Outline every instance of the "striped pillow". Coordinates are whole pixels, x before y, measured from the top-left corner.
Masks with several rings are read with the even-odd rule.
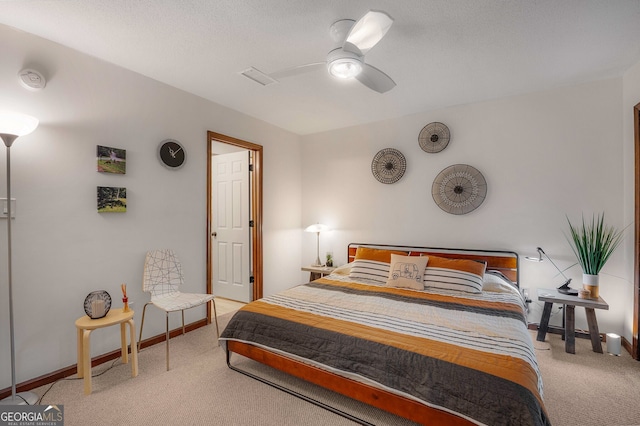
[[[436,256],[429,256],[429,260],[424,275],[424,284],[426,289],[433,288],[458,291],[466,293],[482,293],[483,279],[486,264],[478,261],[462,259],[449,259]]]
[[[391,254],[407,255],[407,252],[390,250],[369,248],[367,247],[357,247],[356,254],[349,275],[350,278],[363,279],[372,280],[384,284],[387,282],[389,275],[391,258]]]

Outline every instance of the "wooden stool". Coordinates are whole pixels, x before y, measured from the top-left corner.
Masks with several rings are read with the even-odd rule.
[[[119,324],[121,329],[122,363],[129,363],[126,336],[126,324],[129,324],[130,334],[130,340],[132,363],[131,361],[132,377],[138,376],[138,364],[135,334],[134,315],[134,311],[123,312],[122,308],[110,310],[105,317],[98,319],[92,319],[86,315],[76,320],[75,325],[77,329],[77,374],[78,378],[84,378],[84,393],[87,395],[91,393],[91,368],[90,345],[90,334],[93,330]]]

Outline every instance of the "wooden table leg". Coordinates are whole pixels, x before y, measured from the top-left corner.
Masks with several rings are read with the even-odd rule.
[[[575,305],[565,305],[565,351],[568,353],[575,354]]]
[[[592,347],[592,351],[599,353],[603,353],[599,332],[596,316],[594,308],[585,308],[588,325],[589,330],[591,339]]]
[[[92,330],[83,330],[82,345],[82,350],[83,354],[82,358],[84,381],[84,392],[86,395],[91,394],[92,388],[91,368],[90,345],[90,335]]]
[[[547,333],[550,316],[553,304],[552,302],[545,302],[544,308],[539,327],[536,340],[541,342],[545,341],[546,333]]]
[[[125,322],[120,324],[121,338],[121,351],[122,363],[128,363],[128,351],[127,347],[126,330],[126,326]]]
[[[133,319],[128,321],[130,331],[131,353],[131,357],[132,377],[136,377],[138,374],[138,358],[136,341],[135,332],[135,325]]]
[[[84,378],[84,367],[83,344],[83,330],[79,328],[77,330],[77,378]]]

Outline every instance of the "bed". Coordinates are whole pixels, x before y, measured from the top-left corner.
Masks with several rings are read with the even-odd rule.
[[[263,381],[267,381],[235,367],[231,361],[235,353],[420,424],[439,425],[550,425],[543,403],[542,382],[526,320],[526,307],[518,288],[518,254],[506,251],[469,250],[366,244],[349,244],[348,249],[349,263],[325,277],[248,304],[235,314],[221,335],[220,342],[226,348],[228,367]],[[296,395],[343,415],[351,416],[303,395]],[[277,384],[268,383],[291,393]]]

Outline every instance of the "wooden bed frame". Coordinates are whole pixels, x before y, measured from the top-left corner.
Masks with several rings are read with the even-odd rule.
[[[231,353],[236,353],[309,382],[423,425],[473,425],[474,423],[460,416],[372,386],[347,378],[249,344],[235,341],[227,341],[227,365],[234,370],[345,417],[362,424],[369,425],[370,423],[316,400],[234,366],[230,363]],[[353,243],[348,245],[348,262],[353,261],[358,246],[364,246],[383,249],[408,251],[412,255],[436,255],[442,257],[477,260],[486,262],[488,270],[498,270],[517,285],[519,276],[518,269],[519,259],[517,253],[508,251],[454,249]]]

